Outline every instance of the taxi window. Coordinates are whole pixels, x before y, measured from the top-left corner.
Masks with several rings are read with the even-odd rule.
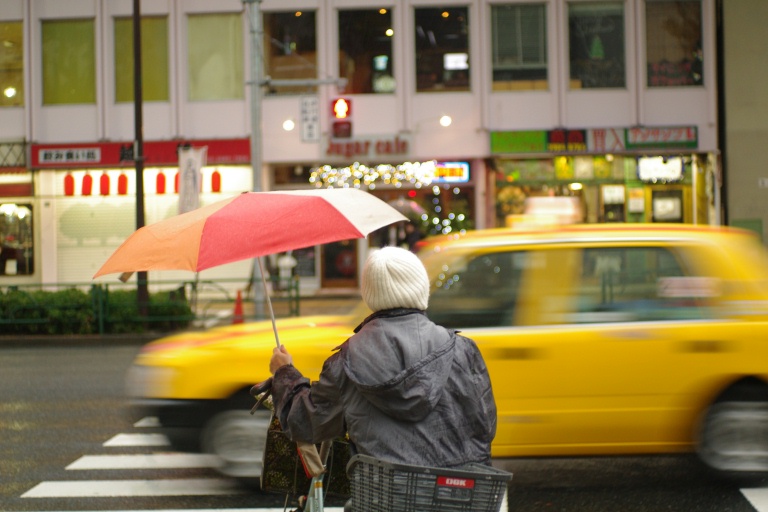
[[[511,251],[478,255],[469,255],[444,266],[434,280],[427,313],[434,322],[447,327],[458,328],[507,326],[513,324],[516,299],[520,285],[522,271],[526,266],[527,253]]]
[[[718,292],[716,280],[701,276],[691,275],[672,251],[664,247],[623,247],[619,248],[588,248],[583,251],[582,266],[578,285],[574,291],[576,296],[575,309],[568,320],[576,323],[675,320],[706,318],[710,316],[708,309],[710,301]]]

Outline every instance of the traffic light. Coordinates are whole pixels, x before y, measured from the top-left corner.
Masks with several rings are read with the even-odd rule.
[[[331,128],[332,138],[352,138],[352,127],[351,118],[352,106],[351,101],[347,98],[337,98],[331,101],[331,111],[332,119]]]

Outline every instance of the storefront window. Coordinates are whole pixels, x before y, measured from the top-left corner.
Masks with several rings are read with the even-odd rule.
[[[4,203],[0,205],[0,275],[31,275],[34,271],[34,252],[32,223],[32,206],[28,204]]]
[[[0,107],[24,106],[24,83],[23,78],[24,62],[23,39],[23,25],[21,21],[0,22],[0,60]]]
[[[515,4],[511,5],[491,5],[491,24],[493,90],[514,90],[547,89],[547,44],[546,6],[542,4]]]
[[[237,100],[244,98],[244,61],[242,16],[239,12],[230,14],[221,14],[189,15],[187,26],[187,54],[189,86],[188,93],[190,101]]]
[[[392,70],[392,39],[393,35],[391,10],[381,8],[373,10],[339,10],[339,76],[348,80],[345,91],[349,93],[391,93],[395,91],[395,81]]]
[[[42,20],[42,63],[43,105],[67,104],[96,104],[95,53],[95,42],[94,19],[74,19],[72,20]]]
[[[568,4],[570,76],[570,89],[593,88],[621,88],[626,87],[624,25],[624,1],[602,1],[600,2],[574,2]]]
[[[144,101],[169,101],[168,44],[168,22],[166,17],[142,17],[141,24],[142,96]],[[116,102],[134,102],[134,93],[133,18],[116,18],[114,31],[115,93]]]
[[[701,7],[701,0],[646,0],[646,43],[647,65],[647,86],[652,87],[703,85],[703,71]]]
[[[263,52],[264,56],[264,73],[275,80],[317,80],[316,21],[316,15],[314,11],[291,11],[289,12],[271,12],[265,13],[263,18],[264,34]],[[296,85],[280,86],[271,84],[266,92],[270,94],[297,94],[317,91],[317,87],[313,85]]]
[[[416,73],[417,79],[417,92],[458,91],[468,91],[470,73],[469,50],[469,29],[468,10],[465,6],[455,8],[415,8]]]

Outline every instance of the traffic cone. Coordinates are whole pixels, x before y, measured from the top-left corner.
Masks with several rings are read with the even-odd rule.
[[[243,311],[241,291],[238,289],[234,309],[233,319],[232,324],[240,324],[244,322],[244,318]]]

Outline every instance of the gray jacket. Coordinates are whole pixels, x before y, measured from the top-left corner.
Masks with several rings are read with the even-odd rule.
[[[367,318],[324,364],[319,381],[312,384],[293,366],[282,367],[275,373],[272,390],[277,414],[285,433],[295,441],[316,443],[340,437],[347,431],[355,453],[361,453],[397,463],[445,467],[457,466],[470,462],[490,463],[490,445],[496,430],[496,407],[486,366],[480,353],[473,341],[432,322],[422,310],[395,309],[376,312]]]

